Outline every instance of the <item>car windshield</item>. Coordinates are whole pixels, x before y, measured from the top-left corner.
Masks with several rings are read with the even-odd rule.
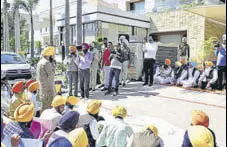
[[[26,62],[26,60],[20,56],[16,54],[2,54],[1,57],[1,64],[25,64]]]

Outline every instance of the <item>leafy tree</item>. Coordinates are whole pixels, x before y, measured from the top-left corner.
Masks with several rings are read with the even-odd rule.
[[[215,51],[214,46],[214,41],[217,41],[218,40],[217,37],[213,37],[209,38],[210,39],[204,41],[203,45],[201,47],[201,51],[203,51],[198,54],[199,60],[200,62],[204,62],[208,60],[212,60],[211,61],[215,59],[215,53],[214,55]]]
[[[35,43],[35,47],[36,49],[40,49],[42,46],[42,45],[41,41],[36,41]]]
[[[35,9],[39,2],[39,0],[15,0],[16,4],[20,7],[19,8],[24,10],[29,14],[30,18],[31,36],[31,57],[34,57],[34,29],[33,14],[33,10]]]

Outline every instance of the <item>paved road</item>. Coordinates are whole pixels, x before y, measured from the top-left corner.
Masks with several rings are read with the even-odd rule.
[[[117,105],[121,105],[125,106],[128,110],[129,117],[126,120],[133,128],[135,132],[140,131],[144,125],[150,124],[154,124],[157,126],[160,135],[164,141],[166,147],[180,147],[182,143],[183,137],[184,132],[190,124],[191,120],[191,111],[195,109],[200,109],[204,111],[209,115],[210,119],[210,127],[216,134],[217,139],[219,146],[226,147],[226,97],[223,95],[214,94],[187,90],[181,88],[175,87],[156,85],[152,87],[141,87],[142,83],[131,83],[124,88],[120,90],[120,94],[117,100],[112,100],[113,96],[104,96],[103,92],[97,91],[92,94],[91,98],[102,99],[103,101],[103,106],[100,114],[104,116],[109,120],[113,119],[111,116],[111,109]],[[80,110],[83,113],[85,110],[85,106],[88,101],[81,101]]]

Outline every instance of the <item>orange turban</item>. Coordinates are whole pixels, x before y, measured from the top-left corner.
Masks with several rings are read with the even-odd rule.
[[[27,89],[29,87],[31,83],[35,82],[35,80],[31,79],[27,81],[25,85]]]
[[[207,114],[200,110],[194,110],[192,113],[192,125],[201,125],[207,127],[209,127],[209,116],[208,118]]]
[[[12,88],[12,92],[15,93],[19,93],[23,88],[23,83],[24,85],[23,81],[19,81],[15,83]]]
[[[39,87],[39,82],[37,81],[33,83],[28,87],[28,90],[31,92],[37,91]]]
[[[77,49],[76,46],[69,46],[69,50],[71,51],[72,50],[74,52],[76,52]]]
[[[181,64],[185,64],[185,60],[183,59],[180,60]]]
[[[171,64],[171,60],[169,59],[165,59],[165,64],[170,66]]]

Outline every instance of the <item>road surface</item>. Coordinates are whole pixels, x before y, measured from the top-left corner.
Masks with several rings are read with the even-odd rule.
[[[217,94],[208,93],[196,91],[186,90],[182,88],[176,87],[157,85],[152,86],[154,87],[141,87],[142,83],[130,83],[124,88],[120,90],[120,95],[116,97],[118,99],[113,100],[114,97],[110,96],[104,96],[104,92],[98,91],[91,93],[91,99],[99,99],[103,100],[103,105],[100,114],[107,118],[110,122],[112,118],[111,113],[111,109],[118,105],[122,105],[126,107],[128,111],[128,116],[126,120],[133,128],[135,132],[140,131],[144,125],[153,124],[158,128],[160,136],[164,141],[166,147],[179,147],[182,145],[183,137],[185,131],[191,122],[191,114],[192,110],[197,109],[203,110],[209,115],[210,119],[210,127],[216,134],[217,142],[220,147],[226,147],[226,96]],[[85,108],[88,101],[81,101],[78,109],[81,113],[85,113]]]

